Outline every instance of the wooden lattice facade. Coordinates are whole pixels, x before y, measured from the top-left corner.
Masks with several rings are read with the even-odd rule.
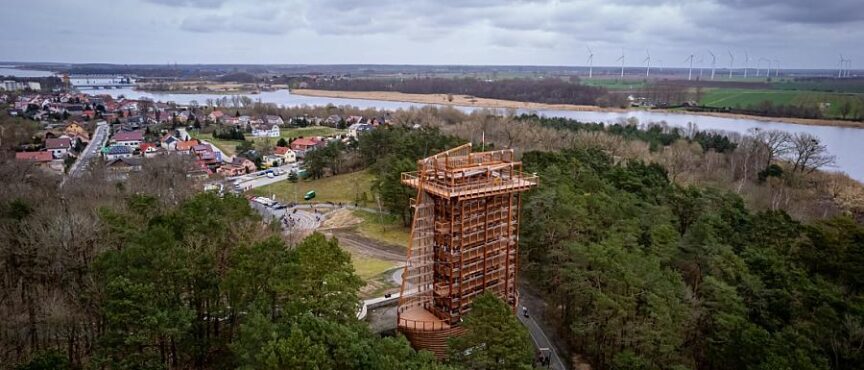
[[[519,218],[522,193],[539,184],[536,175],[522,173],[522,163],[515,160],[513,150],[506,150],[472,153],[470,143],[418,161],[418,171],[402,174],[402,183],[417,189],[417,196],[411,201],[414,214],[397,315],[398,329],[405,334],[416,348],[430,350],[440,356],[446,354],[446,338],[461,333],[460,320],[470,309],[473,297],[485,291],[492,291],[515,308],[518,303],[517,287]]]

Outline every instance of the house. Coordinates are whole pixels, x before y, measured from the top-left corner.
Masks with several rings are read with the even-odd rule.
[[[121,131],[115,134],[112,140],[116,145],[125,146],[133,148],[138,148],[143,140],[143,131],[139,130],[133,131]]]
[[[190,139],[192,140],[183,141],[179,141],[176,145],[175,149],[177,152],[181,152],[186,153],[191,151],[193,147],[199,144],[198,140],[194,139]]]
[[[348,127],[348,136],[355,138],[353,139],[358,139],[361,133],[369,131],[373,129],[372,125],[363,123],[354,123]]]
[[[43,166],[48,166],[53,159],[53,156],[51,152],[43,151],[37,152],[15,152],[15,159],[21,161],[30,161],[34,162],[38,165]]]
[[[166,153],[167,149],[161,147],[151,143],[142,143],[139,148],[139,149],[145,158],[152,158]]]
[[[283,119],[279,116],[275,115],[266,115],[263,120],[266,124],[271,125],[283,125],[284,123]]]
[[[64,129],[64,134],[71,136],[75,136],[82,137],[80,136],[89,137],[88,133],[86,129],[78,123],[73,121],[67,125]]]
[[[288,147],[279,147],[277,146],[274,151],[274,154],[283,158],[283,163],[292,163],[296,162],[296,153]]]
[[[281,136],[281,133],[278,125],[272,124],[274,125],[266,124],[262,124],[253,126],[252,131],[253,136],[258,137],[266,137],[277,138]]]
[[[273,154],[275,155],[266,155],[262,157],[262,165],[266,168],[272,167],[276,167],[280,166],[284,164],[284,158],[281,156],[277,155]]]
[[[307,138],[299,138],[291,142],[290,147],[296,154],[297,158],[303,158],[308,151],[316,149],[324,146],[325,145],[324,141],[314,137],[309,137]]]
[[[71,140],[67,137],[58,138],[46,139],[45,144],[46,150],[52,154],[53,158],[65,158],[69,152],[72,146]]]
[[[179,142],[179,140],[174,136],[170,134],[165,134],[160,140],[160,145],[163,149],[172,151],[177,149],[176,148],[176,147]]]
[[[343,119],[338,115],[334,114],[326,118],[324,122],[324,125],[331,127],[337,127]]]
[[[231,165],[242,166],[247,173],[256,171],[257,167],[254,162],[244,157],[237,156],[233,158]]]
[[[228,177],[240,176],[246,174],[246,168],[240,165],[236,165],[232,163],[223,165],[216,170],[217,174]]]
[[[217,123],[221,122],[221,121],[225,115],[222,111],[218,110],[214,110],[214,111],[209,114],[208,113],[207,119],[208,121]]]
[[[130,146],[118,145],[113,145],[107,147],[103,149],[103,155],[106,161],[110,161],[121,158],[128,158],[133,156],[133,150]]]
[[[142,159],[138,157],[121,157],[109,161],[106,166],[110,169],[115,172],[126,173],[134,171],[139,171],[142,166]]]

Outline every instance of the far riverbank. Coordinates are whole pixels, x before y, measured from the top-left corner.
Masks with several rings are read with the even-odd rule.
[[[610,112],[627,112],[628,109],[601,107],[588,105],[550,104],[482,98],[463,95],[435,94],[413,94],[397,92],[377,91],[342,91],[299,89],[293,89],[290,94],[317,97],[324,97],[348,99],[382,100],[387,101],[483,108],[496,109],[547,110]],[[714,112],[692,112],[688,111],[655,109],[650,111],[677,114],[698,115],[716,117],[740,119],[747,119],[765,122],[779,122],[802,125],[842,127],[849,128],[864,128],[864,123],[847,121],[822,119],[811,119],[780,117],[770,117]]]

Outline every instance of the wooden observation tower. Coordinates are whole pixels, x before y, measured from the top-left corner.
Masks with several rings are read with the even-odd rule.
[[[402,173],[401,182],[417,190],[417,195],[411,202],[414,214],[397,314],[397,329],[407,336],[416,349],[428,349],[440,357],[446,356],[447,338],[461,333],[460,320],[470,309],[473,298],[485,291],[491,291],[510,304],[514,310],[518,303],[517,289],[519,216],[521,204],[521,193],[539,184],[537,176],[523,173],[521,162],[515,160],[513,150],[506,150],[472,153],[469,143],[418,161],[418,172]]]

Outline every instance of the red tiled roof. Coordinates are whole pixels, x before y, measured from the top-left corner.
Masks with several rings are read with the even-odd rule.
[[[17,152],[15,156],[17,160],[30,160],[40,162],[47,162],[53,160],[53,155],[49,152],[42,151],[38,152]]]
[[[122,131],[115,134],[113,138],[116,141],[139,141],[143,140],[143,133],[140,129],[135,131]]]
[[[313,137],[308,137],[306,138],[299,138],[290,143],[292,145],[313,146],[317,145],[323,141]]]
[[[196,145],[198,145],[198,141],[194,139],[186,141],[180,141],[176,146],[176,150],[179,151],[187,151],[194,147]]]
[[[290,151],[291,149],[287,147],[284,147],[278,146],[276,147],[275,148],[274,153],[278,155],[283,155]]]
[[[69,149],[71,146],[71,140],[68,138],[54,138],[50,139],[46,139],[45,144],[46,149]]]

